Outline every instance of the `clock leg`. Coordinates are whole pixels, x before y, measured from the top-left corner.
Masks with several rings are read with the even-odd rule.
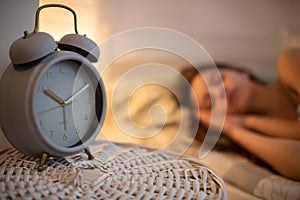
[[[87,155],[88,155],[88,159],[90,160],[94,159],[94,157],[88,148],[87,148],[85,149],[84,150]]]
[[[46,162],[48,155],[47,153],[43,153],[41,157],[40,162],[38,167],[38,171],[40,172],[43,171],[45,162]]]

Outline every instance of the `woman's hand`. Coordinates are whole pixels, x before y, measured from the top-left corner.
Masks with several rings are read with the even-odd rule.
[[[243,115],[227,114],[225,120],[224,127],[224,131],[228,130],[228,131],[232,129],[233,128],[235,128],[240,127],[240,128],[244,127],[245,118],[247,118]]]
[[[246,116],[242,115],[228,114],[228,113],[226,114],[224,124],[220,124],[222,123],[221,119],[220,121],[218,121],[219,117],[218,116],[214,119],[212,119],[216,121],[211,121],[211,111],[201,111],[199,114],[199,118],[201,122],[204,126],[208,127],[211,123],[214,126],[218,126],[219,129],[220,127],[223,129],[223,133],[227,135],[231,133],[233,131],[237,129],[246,128],[244,127]]]

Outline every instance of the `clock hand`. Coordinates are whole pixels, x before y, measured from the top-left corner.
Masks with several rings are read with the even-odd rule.
[[[47,112],[61,107],[61,105],[60,105],[53,107],[43,110],[37,113],[39,114],[43,114]]]
[[[60,105],[49,108],[46,109],[38,112],[38,114],[43,114],[47,112],[55,109],[60,108],[65,105],[64,103],[64,105]],[[70,102],[71,105],[71,103],[74,104],[78,102],[78,101],[75,100],[75,101]]]
[[[64,131],[67,131],[67,126],[66,113],[65,106],[63,106],[63,119]]]
[[[65,101],[65,105],[67,105],[71,103],[73,99],[86,89],[89,87],[89,84],[87,84],[80,89],[74,94]]]
[[[61,105],[63,106],[67,103],[62,99],[56,94],[51,90],[49,89],[47,89],[43,91],[47,94],[47,95],[53,99]]]

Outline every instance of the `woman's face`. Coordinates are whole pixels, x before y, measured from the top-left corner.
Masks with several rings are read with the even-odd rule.
[[[210,110],[218,106],[218,102],[226,100],[227,109],[226,107],[227,113],[235,113],[240,114],[244,113],[249,112],[249,105],[251,98],[252,86],[253,84],[249,77],[247,73],[237,71],[229,69],[220,69],[222,80],[216,75],[214,70],[207,70],[197,75],[193,80],[191,85],[195,93],[200,110]],[[211,89],[209,94],[208,86]],[[224,85],[224,90],[222,87],[222,82]],[[206,82],[205,82],[203,77],[205,77]]]

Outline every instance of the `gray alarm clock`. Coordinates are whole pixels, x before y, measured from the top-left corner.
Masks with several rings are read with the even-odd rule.
[[[32,33],[25,32],[24,36],[16,40],[11,46],[10,51],[11,64],[7,67],[2,76],[0,84],[0,123],[5,136],[12,145],[21,152],[30,156],[41,157],[41,161],[38,169],[42,170],[43,166],[48,155],[55,156],[64,156],[74,154],[84,150],[91,156],[87,148],[90,143],[96,138],[103,124],[106,112],[106,95],[103,81],[99,73],[92,62],[97,62],[99,57],[100,52],[98,47],[93,41],[82,35],[78,34],[76,22],[76,15],[74,11],[66,6],[58,4],[49,4],[40,7],[37,11],[35,28]],[[74,16],[75,34],[69,34],[63,37],[57,44],[52,37],[47,33],[43,32],[38,32],[38,22],[39,14],[42,9],[49,7],[57,7],[64,8],[72,12]]]

